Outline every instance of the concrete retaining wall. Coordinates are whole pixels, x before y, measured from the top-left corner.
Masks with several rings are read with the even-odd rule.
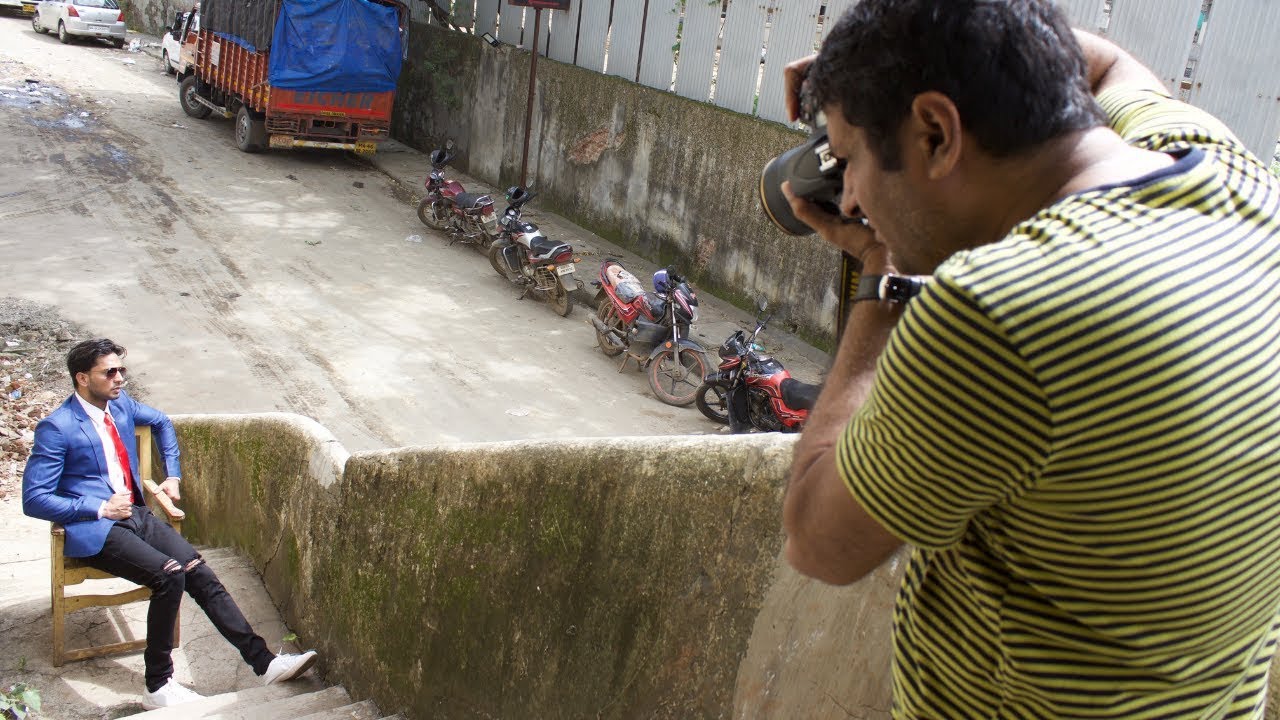
[[[802,336],[827,348],[834,331],[838,253],[814,236],[794,238],[775,230],[763,215],[757,196],[760,171],[769,159],[800,142],[804,135],[784,127],[541,57],[537,64],[537,86],[530,144],[529,177],[541,193],[536,203],[660,264],[673,263],[703,287],[748,309],[754,295],[763,293]],[[507,46],[496,49],[471,36],[414,23],[410,35],[410,51],[400,79],[393,131],[404,142],[426,151],[454,138],[459,169],[498,187],[516,184],[520,175],[531,53]]]
[[[416,447],[348,455],[325,429],[299,415],[175,416],[181,441],[188,534],[200,543],[235,547],[252,557],[301,644],[322,650],[329,679],[408,717],[830,717],[887,715],[891,609],[898,577],[895,563],[850,588],[831,588],[800,578],[780,561],[780,509],[793,438],[771,435],[717,438],[652,438]]]
[[[195,0],[121,0],[121,7],[125,13],[127,27],[132,30],[154,35],[161,36],[172,26],[175,13],[180,11],[185,12],[192,8]]]

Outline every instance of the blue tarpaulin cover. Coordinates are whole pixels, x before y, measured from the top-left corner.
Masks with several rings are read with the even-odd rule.
[[[397,9],[364,0],[285,0],[282,4],[272,40],[268,68],[268,81],[274,87],[286,89],[337,92],[382,92],[395,90],[402,59]]]

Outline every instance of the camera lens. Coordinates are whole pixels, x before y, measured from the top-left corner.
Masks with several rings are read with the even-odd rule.
[[[819,126],[805,142],[770,160],[762,171],[759,190],[761,202],[767,216],[781,231],[794,235],[810,235],[814,230],[795,216],[781,188],[783,182],[790,181],[792,190],[797,195],[817,204],[824,210],[839,215],[839,200],[843,190],[840,164],[831,156],[825,126]]]

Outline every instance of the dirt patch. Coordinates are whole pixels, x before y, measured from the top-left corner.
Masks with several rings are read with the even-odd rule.
[[[54,308],[10,297],[2,297],[0,301],[0,441],[0,500],[16,499],[20,494],[21,473],[31,449],[36,424],[51,413],[69,394],[70,388],[65,362],[66,353],[74,342],[89,336],[83,328],[62,318]]]

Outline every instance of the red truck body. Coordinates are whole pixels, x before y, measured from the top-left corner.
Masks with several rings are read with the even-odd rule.
[[[363,154],[373,154],[378,143],[388,138],[395,92],[342,92],[308,91],[273,88],[268,81],[269,51],[254,51],[198,25],[196,21],[191,26],[200,28],[188,36],[194,63],[188,74],[194,74],[199,100],[214,112],[241,122],[238,112],[241,106],[249,110],[251,129],[270,148],[316,147],[350,150]],[[237,126],[237,142],[243,150],[253,151],[242,142],[242,129]]]

